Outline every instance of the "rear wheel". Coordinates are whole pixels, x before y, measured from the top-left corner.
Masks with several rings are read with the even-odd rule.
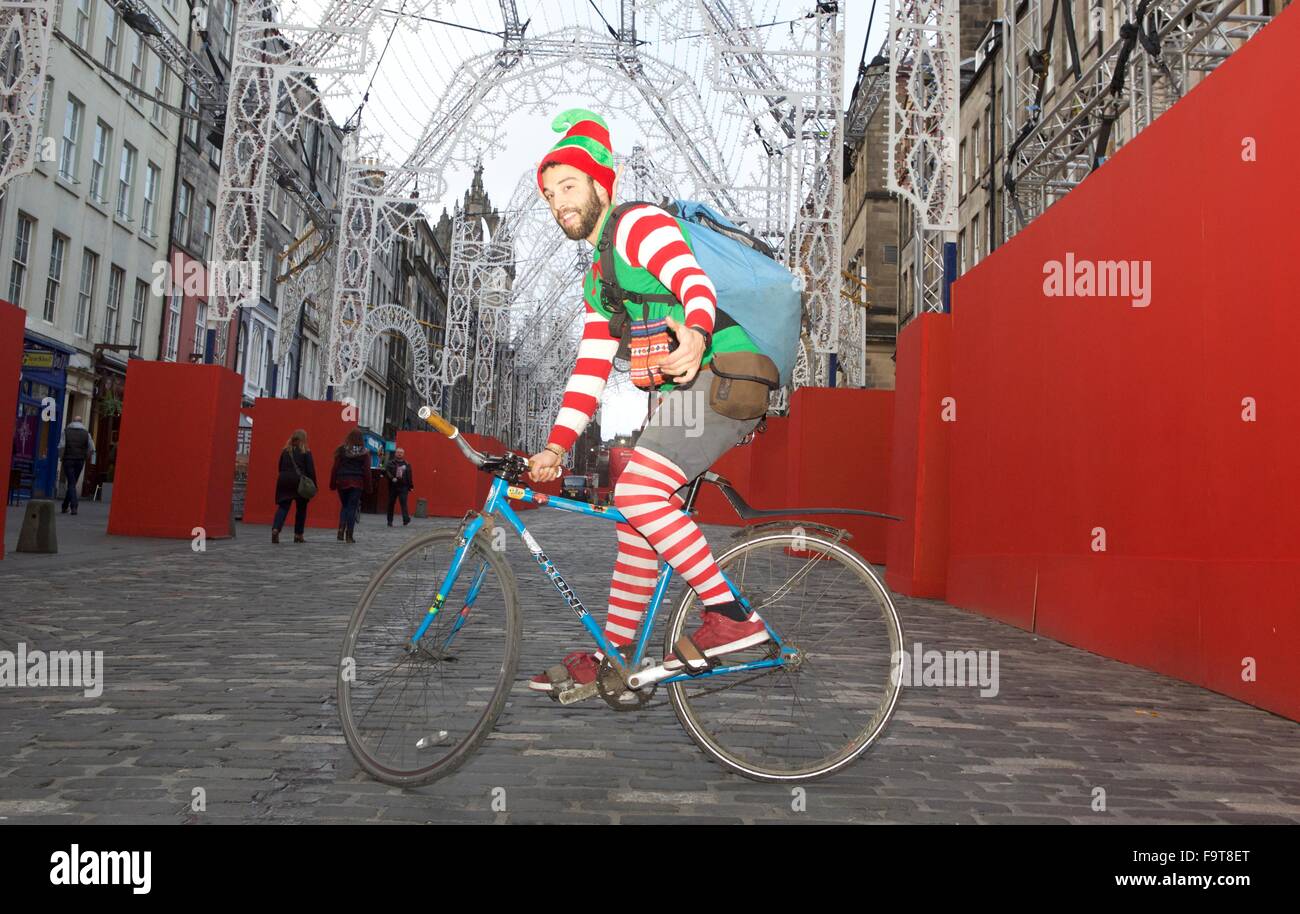
[[[423,785],[455,771],[485,739],[503,708],[516,675],[521,637],[517,594],[513,574],[498,553],[484,547],[480,539],[471,544],[454,585],[418,646],[409,641],[433,605],[461,534],[440,531],[409,542],[380,569],[361,598],[348,627],[340,660],[338,694],[341,723],[347,744],[362,768],[379,781],[399,786]]]
[[[882,733],[894,711],[900,690],[891,666],[904,641],[900,622],[887,590],[867,562],[829,537],[793,528],[752,535],[719,557],[719,567],[775,631],[787,650],[787,663],[777,668],[699,678],[667,685],[671,703],[684,729],[705,752],[730,769],[759,781],[791,782],[818,779],[840,770],[864,753]],[[697,596],[689,589],[669,620],[665,652],[688,630]],[[775,658],[779,649],[771,642],[725,656],[727,664]]]

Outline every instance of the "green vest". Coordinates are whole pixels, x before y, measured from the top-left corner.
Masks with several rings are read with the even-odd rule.
[[[741,326],[730,321],[720,309],[716,309],[715,328],[710,346],[704,354],[702,365],[708,365],[716,352],[750,351],[759,352],[759,348]],[[615,249],[613,253],[617,283],[626,291],[642,294],[672,294],[648,269],[632,267]],[[667,303],[653,302],[642,304],[628,300],[625,304],[630,320],[658,320],[670,314],[679,323],[684,322],[685,310],[680,302]],[[608,320],[611,316],[602,301],[600,280],[596,275],[596,264],[584,278],[584,299],[589,306]],[[694,251],[688,225],[683,219],[675,219],[689,247]],[[602,218],[597,230],[598,237],[614,208],[610,207]],[[658,389],[662,391],[673,390],[674,383],[664,383]]]

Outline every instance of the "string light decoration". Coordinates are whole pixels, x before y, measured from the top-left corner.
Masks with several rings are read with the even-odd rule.
[[[31,172],[40,155],[40,123],[44,97],[49,46],[53,25],[55,0],[18,1],[0,5],[0,192],[13,177]]]
[[[843,38],[839,4],[821,1],[791,20],[787,3],[711,0],[622,0],[618,3],[410,0],[299,2],[285,11],[269,0],[250,0],[240,8],[224,153],[228,168],[218,201],[217,259],[255,264],[269,152],[333,110],[349,133],[328,255],[286,276],[280,322],[282,343],[302,296],[322,303],[330,384],[343,389],[361,376],[370,346],[385,331],[407,334],[383,303],[369,301],[372,265],[392,256],[394,243],[417,217],[437,221],[430,208],[445,200],[450,178],[499,157],[516,138],[507,130],[513,116],[553,116],[558,99],[572,98],[637,126],[627,179],[662,197],[702,199],[769,242],[805,292],[805,347],[797,362],[794,386],[827,383],[827,354],[837,353],[851,383],[861,383],[861,316],[840,296],[840,228],[842,212]],[[497,234],[477,235],[470,218],[454,222],[449,308],[441,360],[414,364],[418,389],[470,378],[475,422],[535,442],[556,411],[576,347],[578,254],[549,236],[560,261],[555,269],[528,266],[547,257],[541,225],[523,181]],[[244,276],[212,313],[220,320],[257,295],[258,284]],[[541,350],[529,342],[538,337],[555,341]]]

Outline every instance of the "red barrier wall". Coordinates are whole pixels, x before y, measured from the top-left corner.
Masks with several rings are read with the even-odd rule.
[[[887,522],[887,583],[892,590],[912,596],[935,598],[945,597],[948,557],[950,429],[957,415],[955,403],[951,401],[951,320],[948,314],[922,314],[903,328],[898,339],[889,513],[903,518],[901,522]]]
[[[274,497],[280,454],[292,433],[300,428],[306,431],[317,475],[318,493],[308,504],[307,527],[319,529],[337,529],[340,505],[336,493],[329,489],[329,475],[332,467],[333,453],[356,423],[343,420],[345,404],[338,401],[324,401],[301,399],[257,398],[252,409],[247,411],[253,420],[243,524],[272,524],[276,507]],[[295,509],[291,507],[287,525],[292,523]]]
[[[734,447],[718,459],[710,469],[730,481],[747,501],[752,498],[752,463],[754,444]],[[697,499],[695,519],[697,523],[733,525],[739,526],[742,522],[721,493],[715,486],[705,484],[701,489]]]
[[[784,472],[790,494],[784,506],[835,507],[887,511],[894,404],[894,391],[826,388],[802,388],[791,394],[786,441],[787,464]],[[847,529],[854,537],[846,543],[872,563],[884,563],[889,520],[838,515],[806,515],[807,519]],[[779,464],[766,471],[782,475]]]
[[[1293,280],[1300,192],[1294,150],[1300,147],[1300,121],[1278,97],[1299,90],[1300,10],[1292,6],[1074,191],[953,286],[952,378],[958,409],[951,449],[950,601],[1079,646],[1200,684],[1291,717],[1300,719],[1300,523],[1300,481],[1291,460],[1300,445],[1300,361],[1294,353],[1300,330]],[[1079,261],[1133,260],[1150,262],[1150,303],[1134,308],[1135,290],[1109,297],[1058,297],[1045,294],[1045,265],[1071,255]],[[1093,548],[1097,529],[1105,531],[1105,551]],[[1246,403],[1258,410],[1253,421],[1242,421]],[[1257,677],[1243,681],[1243,666],[1252,664]]]
[[[115,535],[191,538],[194,527],[204,527],[208,538],[230,536],[237,428],[242,384],[240,376],[222,366],[133,360],[128,363],[108,532]]]
[[[11,462],[16,419],[19,380],[21,375],[24,343],[25,311],[6,302],[0,301],[0,404],[4,404],[0,414],[0,467],[4,471],[6,482],[6,502],[8,497],[8,475]],[[5,556],[5,525],[6,511],[0,511],[0,560]]]

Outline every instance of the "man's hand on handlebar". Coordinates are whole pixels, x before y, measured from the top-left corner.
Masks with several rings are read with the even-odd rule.
[[[547,482],[559,478],[563,473],[560,456],[550,449],[544,449],[531,457],[529,475],[530,479],[535,482]]]

